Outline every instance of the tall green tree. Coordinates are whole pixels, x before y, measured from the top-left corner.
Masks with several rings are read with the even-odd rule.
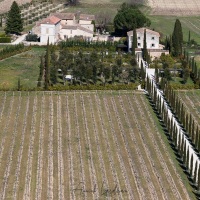
[[[5,30],[6,34],[17,34],[17,35],[21,33],[23,30],[23,21],[21,16],[21,12],[19,7],[17,3],[16,4],[15,0],[11,6],[10,11],[8,13],[6,21],[6,25]]]
[[[146,36],[146,30],[145,28],[144,33],[143,47],[142,53],[143,59],[143,60],[147,62],[148,64],[150,61],[150,57],[148,53],[147,47]]]
[[[45,90],[48,90],[50,83],[50,50],[49,43],[49,39],[48,37],[47,46],[45,58],[45,63],[44,67],[45,71],[45,83],[44,87],[45,85]]]
[[[183,35],[181,23],[179,19],[178,20],[177,18],[175,23],[173,32],[172,37],[173,53],[174,56],[176,57],[181,55],[182,53],[183,36]]]
[[[42,83],[44,75],[44,59],[42,55],[40,58],[40,64],[39,69],[40,67],[40,73],[38,79],[37,87],[41,87],[42,85]]]
[[[135,48],[137,48],[137,37],[136,28],[133,28],[133,35],[132,48],[132,54],[135,58]]]
[[[124,35],[124,36],[128,33],[126,32],[132,30],[133,26],[136,28],[145,27],[150,26],[151,22],[150,21],[139,9],[137,5],[132,5],[125,3],[123,3],[117,13],[114,19],[114,23],[115,31],[117,34]]]

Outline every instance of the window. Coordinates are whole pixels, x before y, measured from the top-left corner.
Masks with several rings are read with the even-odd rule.
[[[66,37],[68,36],[64,35],[64,39],[68,38]]]
[[[138,47],[142,46],[141,45],[141,43],[138,43]]]
[[[140,37],[138,37],[138,40],[140,40]]]
[[[155,47],[155,44],[153,43],[152,42],[151,47]]]
[[[153,40],[156,38],[152,37],[152,41]]]
[[[131,42],[133,42],[133,36],[130,37]]]
[[[46,28],[46,34],[49,34],[49,28]]]

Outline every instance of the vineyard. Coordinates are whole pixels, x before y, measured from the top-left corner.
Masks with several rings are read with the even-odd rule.
[[[199,90],[196,90],[192,91],[179,91],[178,94],[185,107],[187,111],[187,112],[192,114],[195,120],[196,124],[200,125],[200,92]]]
[[[172,15],[176,16],[179,15],[183,16],[192,15],[199,15],[200,9],[200,7],[199,0],[192,0],[188,1],[184,0],[148,0],[147,6],[148,5],[152,8],[152,12],[150,13],[157,15]]]
[[[144,94],[136,92],[84,92],[0,92],[0,124],[1,128],[0,141],[0,199],[117,199],[194,199],[191,188],[185,176],[180,169],[151,109]]]

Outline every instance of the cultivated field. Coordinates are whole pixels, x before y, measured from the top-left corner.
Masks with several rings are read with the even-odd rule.
[[[184,16],[189,15],[199,15],[200,11],[200,4],[199,0],[192,0],[188,1],[184,0],[148,0],[148,1],[147,5],[151,7],[152,11],[151,13],[157,15],[173,15],[177,16],[180,15]]]
[[[69,92],[65,93],[53,92],[21,92],[0,92],[0,125],[1,129],[0,140],[0,199],[82,199],[171,199],[195,199],[187,179],[180,168],[160,128],[144,94],[120,91],[122,92]]]
[[[0,1],[0,13],[3,13],[10,10],[10,6],[11,6],[14,0],[13,0],[4,0]],[[29,3],[32,1],[30,0],[15,0],[19,5],[26,4],[24,3]]]
[[[187,112],[192,114],[197,124],[200,126],[200,91],[198,90],[194,90],[192,91],[178,91],[178,94],[181,99],[181,100],[184,104],[187,111]]]

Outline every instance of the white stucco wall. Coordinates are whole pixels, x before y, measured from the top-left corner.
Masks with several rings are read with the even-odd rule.
[[[146,33],[146,38],[147,48],[150,49],[159,49],[159,36],[155,34],[147,32]],[[138,48],[143,48],[144,33],[141,32],[137,32],[137,36]],[[128,45],[129,49],[132,48],[132,37],[134,36],[129,36],[128,39]]]
[[[81,24],[81,26],[85,28],[94,32],[94,25],[92,24]]]
[[[62,39],[71,38],[75,36],[82,36],[88,38],[94,37],[93,36],[93,34],[91,33],[86,32],[82,30],[76,29],[77,30],[62,29],[61,28],[60,35]]]
[[[79,20],[79,24],[91,24],[92,21],[90,20]]]
[[[57,40],[58,38],[58,34],[60,30],[60,23],[59,23],[55,25],[49,24],[42,24],[40,25],[41,31],[40,42],[43,44],[47,44],[47,41],[49,37],[49,42],[50,44],[54,44]]]

